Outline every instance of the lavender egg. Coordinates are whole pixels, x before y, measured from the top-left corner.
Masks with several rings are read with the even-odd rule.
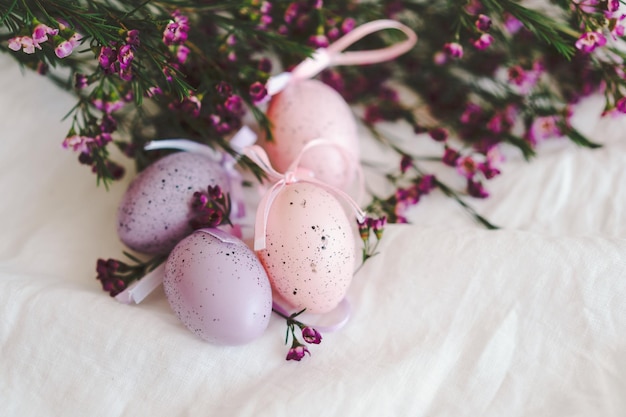
[[[333,310],[345,296],[352,280],[356,256],[356,247],[351,223],[341,204],[333,195],[316,185],[303,182],[299,182],[286,186],[276,197],[270,209],[267,225],[266,240],[266,248],[257,252],[267,272],[273,288],[286,302],[296,309],[306,308],[309,313],[321,314]]]
[[[315,139],[323,138],[345,149],[345,153],[332,146],[313,147],[304,154],[299,166],[313,171],[316,178],[346,191],[353,181],[359,162],[359,145],[356,121],[349,106],[337,91],[317,80],[299,80],[288,84],[286,88],[272,98],[268,107],[267,116],[271,123],[272,140],[263,140],[259,143],[266,151],[274,168],[281,172],[285,172],[306,144]]]
[[[235,345],[247,343],[259,337],[266,329],[270,319],[272,307],[272,293],[267,275],[254,252],[242,241],[222,231],[215,229],[199,229],[179,242],[170,254],[165,264],[164,289],[169,304],[180,320],[186,327],[202,339],[216,344]]]
[[[195,191],[206,191],[209,185],[219,185],[224,192],[228,192],[228,178],[223,169],[217,162],[204,155],[185,152],[177,152],[161,158],[139,173],[129,186],[120,203],[117,214],[117,230],[120,240],[131,249],[148,254],[166,254],[183,238],[192,232],[189,221],[192,214],[191,207],[192,197]]]

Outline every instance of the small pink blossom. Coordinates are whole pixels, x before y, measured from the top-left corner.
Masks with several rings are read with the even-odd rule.
[[[530,127],[528,133],[528,137],[532,144],[536,144],[538,141],[563,135],[562,134],[559,124],[559,118],[555,114],[550,116],[543,116],[535,118]]]
[[[33,31],[32,37],[35,43],[39,44],[48,41],[48,35],[54,36],[58,34],[59,30],[58,29],[54,29],[44,24],[38,24]]]
[[[67,41],[63,41],[57,45],[55,49],[55,54],[61,59],[66,57],[70,55],[73,51],[74,47],[71,42]]]
[[[581,35],[575,44],[576,48],[586,53],[590,53],[598,47],[604,46],[607,41],[606,37],[602,33],[595,31],[589,31]]]
[[[462,58],[464,53],[463,46],[458,43],[454,42],[450,43],[446,43],[443,48],[443,49],[447,56],[458,59]]]
[[[626,97],[621,97],[616,103],[616,108],[619,112],[624,113],[626,113]]]
[[[305,354],[309,354],[310,356],[310,353],[307,347],[302,345],[296,345],[291,348],[290,348],[287,355],[286,360],[292,360],[299,361],[304,358]]]
[[[74,135],[66,137],[61,145],[65,148],[70,148],[75,151],[78,151],[82,153],[87,153],[89,150],[89,146],[91,143],[95,143],[95,139],[90,137],[74,134]]]
[[[487,33],[483,33],[477,40],[475,40],[473,44],[476,49],[480,50],[484,50],[488,48],[493,42],[494,40],[493,36]]]
[[[457,159],[456,164],[457,172],[461,175],[467,178],[472,178],[478,170],[478,165],[476,161],[470,156],[465,156]]]
[[[22,37],[14,37],[8,40],[8,48],[14,51],[19,51],[22,47]]]

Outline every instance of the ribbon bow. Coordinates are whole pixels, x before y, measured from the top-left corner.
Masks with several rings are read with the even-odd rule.
[[[318,48],[311,57],[306,59],[298,65],[289,73],[282,73],[269,78],[266,88],[270,96],[275,95],[283,89],[291,79],[305,79],[312,78],[328,67],[346,65],[364,65],[387,61],[395,58],[409,51],[417,43],[417,36],[414,31],[402,23],[393,20],[383,19],[366,23],[356,28],[333,43],[326,48]],[[403,41],[387,47],[373,50],[342,52],[347,48],[364,37],[375,32],[387,29],[396,29],[401,31],[408,37]]]
[[[254,239],[254,250],[263,250],[266,246],[267,224],[271,207],[276,197],[286,186],[299,182],[305,182],[317,185],[343,198],[351,207],[354,211],[358,221],[362,222],[365,218],[365,214],[354,200],[346,192],[315,178],[312,171],[298,166],[303,155],[312,148],[320,146],[331,146],[336,148],[348,159],[347,151],[341,146],[327,139],[319,138],[307,143],[302,149],[285,173],[281,174],[272,167],[267,154],[260,146],[255,145],[244,148],[243,153],[260,167],[274,184],[264,195],[260,201],[256,213]]]

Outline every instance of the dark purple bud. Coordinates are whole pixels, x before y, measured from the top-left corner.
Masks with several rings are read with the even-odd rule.
[[[322,339],[322,335],[315,329],[311,327],[304,327],[302,330],[302,336],[305,341],[306,342],[312,344],[318,344],[320,343]]]
[[[490,195],[489,194],[484,188],[481,182],[479,181],[475,181],[471,179],[468,179],[467,186],[467,190],[469,195],[470,195],[477,198],[486,198]]]
[[[410,156],[406,154],[402,156],[400,163],[400,169],[402,173],[406,173],[410,167],[411,168],[413,165],[413,160]]]
[[[436,141],[441,142],[446,141],[448,137],[449,133],[448,132],[445,128],[439,127],[437,128],[431,129],[429,132],[430,137]]]
[[[310,356],[310,353],[306,346],[295,344],[289,349],[286,359],[287,360],[292,360],[299,361],[306,355],[304,354],[309,354]]]
[[[451,148],[446,146],[445,149],[444,154],[442,158],[442,162],[447,165],[452,167],[456,167],[457,160],[458,160],[460,156],[459,152]]]
[[[483,14],[480,14],[477,19],[475,23],[476,27],[479,31],[486,32],[491,28],[492,23],[491,19],[487,16]]]
[[[251,98],[253,102],[257,103],[263,100],[267,95],[267,91],[265,87],[265,85],[260,82],[257,81],[252,84],[249,89],[249,93]]]

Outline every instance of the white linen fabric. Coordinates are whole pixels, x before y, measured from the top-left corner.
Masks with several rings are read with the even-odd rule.
[[[274,316],[264,336],[247,345],[236,347],[215,346],[198,339],[177,320],[160,289],[136,306],[121,305],[102,291],[95,277],[96,258],[119,257],[124,248],[117,238],[114,225],[117,204],[133,174],[107,190],[95,186],[95,177],[76,162],[76,155],[59,145],[70,125],[61,119],[74,103],[73,98],[36,74],[21,73],[10,57],[0,56],[0,391],[0,416],[334,416],[626,416],[626,261],[625,120],[599,117],[600,99],[589,99],[577,109],[575,124],[605,147],[588,151],[561,139],[541,145],[538,157],[528,165],[514,149],[508,152],[503,175],[489,182],[490,199],[471,202],[478,211],[503,229],[491,232],[474,223],[455,203],[437,192],[425,198],[409,213],[413,224],[388,226],[377,255],[358,272],[349,293],[354,315],[346,328],[325,335],[321,345],[310,347],[312,354],[301,362],[285,361],[284,322]],[[378,151],[372,143],[364,145],[364,159],[372,162]]]

